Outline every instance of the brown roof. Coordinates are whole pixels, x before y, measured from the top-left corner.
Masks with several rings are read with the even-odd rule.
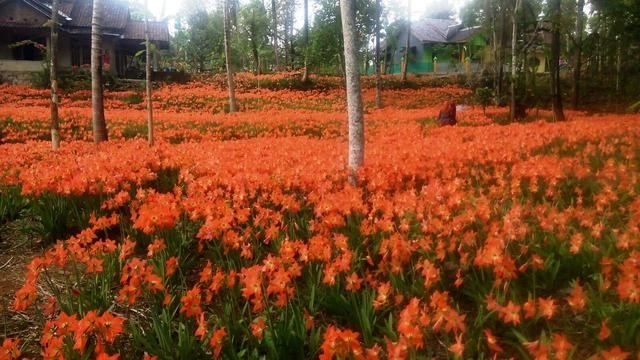
[[[118,36],[126,40],[145,40],[144,21],[131,20],[128,5],[124,0],[104,0],[103,5],[103,28],[106,34]],[[62,25],[62,30],[72,33],[90,34],[93,11],[92,0],[62,0],[59,9],[60,15],[59,20]],[[38,13],[42,18],[30,18],[28,22],[20,21],[9,21],[0,18],[0,27],[41,28],[46,19],[50,18],[51,6],[51,0],[18,0]],[[166,22],[149,22],[150,40],[157,42],[162,42],[161,46],[167,47],[170,38]],[[1,5],[12,0],[0,0]]]
[[[413,35],[423,42],[443,43],[447,42],[449,27],[456,25],[456,21],[443,19],[432,19],[428,18],[418,22],[412,22],[411,29],[412,35]]]
[[[129,19],[129,10],[127,5],[117,0],[103,2],[103,28],[112,29],[124,29],[126,26]],[[72,19],[69,25],[75,27],[91,27],[92,15],[92,1],[76,1],[71,5],[72,9],[69,15]]]
[[[481,33],[481,29],[480,25],[475,27],[463,28],[457,31],[448,41],[454,43],[464,43],[468,42],[471,38],[477,34]]]
[[[145,39],[145,32],[144,21],[140,21],[130,20],[125,29],[123,35],[122,34],[123,39],[140,40]],[[160,41],[169,42],[169,34],[167,24],[164,22],[153,22],[151,21],[148,23],[149,27],[149,37],[151,41]]]

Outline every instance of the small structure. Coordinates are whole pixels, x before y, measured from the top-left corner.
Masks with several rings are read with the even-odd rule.
[[[487,43],[486,39],[482,36],[480,27],[465,27],[454,20],[446,19],[434,19],[429,18],[411,23],[411,35],[409,43],[409,51],[405,49],[408,32],[406,28],[401,31],[394,37],[386,39],[385,43],[386,53],[385,62],[386,72],[392,74],[400,73],[404,57],[408,52],[409,60],[407,72],[416,74],[439,73],[473,72],[478,71],[485,55],[485,50]]]
[[[42,63],[46,56],[42,49],[48,49],[50,44],[50,30],[47,24],[51,17],[51,0],[0,0],[0,77],[5,81],[20,83],[28,82],[30,73],[42,71]],[[106,70],[119,77],[125,77],[128,69],[136,63],[135,54],[144,48],[144,21],[135,20],[131,18],[127,3],[120,0],[105,0],[103,12],[103,65]],[[58,53],[59,65],[60,69],[89,66],[91,59],[91,40],[92,0],[60,0],[59,11],[59,42]],[[166,22],[149,22],[150,39],[160,49],[169,49],[169,34]]]

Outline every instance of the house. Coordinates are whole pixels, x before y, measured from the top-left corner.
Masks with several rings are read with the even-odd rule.
[[[409,61],[406,72],[419,74],[430,73],[441,73],[477,71],[484,58],[487,41],[482,35],[479,27],[465,27],[454,20],[425,18],[411,23],[411,35],[409,43]],[[385,44],[386,51],[385,64],[386,73],[396,74],[401,72],[402,64],[406,52],[407,30],[406,28],[391,38],[386,39]]]
[[[31,73],[43,70],[44,50],[48,49],[50,44],[50,27],[47,25],[51,18],[51,0],[0,0],[0,81],[23,83],[28,82]],[[125,77],[130,69],[137,64],[135,54],[144,48],[143,43],[145,38],[144,21],[132,19],[128,5],[123,0],[105,0],[103,12],[103,63],[104,69],[119,77]],[[60,69],[70,68],[90,66],[91,40],[92,0],[60,0],[58,21],[59,25],[58,56]],[[169,34],[166,22],[149,22],[149,38],[159,49],[169,49]]]

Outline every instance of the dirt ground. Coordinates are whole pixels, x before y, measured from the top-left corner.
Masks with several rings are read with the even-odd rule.
[[[5,224],[0,224],[0,343],[6,338],[19,338],[21,343],[23,356],[28,357],[36,357],[39,352],[38,340],[41,332],[41,326],[36,316],[35,309],[29,309],[24,312],[16,312],[12,310],[15,291],[23,285],[27,265],[36,256],[40,255],[42,251],[34,237],[23,230],[27,224],[16,221]]]

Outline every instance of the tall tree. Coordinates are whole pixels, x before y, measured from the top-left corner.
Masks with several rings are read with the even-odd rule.
[[[518,60],[517,55],[517,38],[518,40],[517,31],[517,25],[518,23],[517,18],[518,12],[522,2],[522,0],[515,0],[515,1],[512,13],[512,30],[511,59],[511,80],[510,84],[511,90],[510,97],[511,95],[510,108],[510,120],[513,121],[520,115],[517,110],[518,104],[516,91],[517,89],[517,64]]]
[[[364,162],[364,121],[359,69],[357,37],[355,0],[341,0],[340,4],[344,46],[345,70],[347,93],[348,127],[349,131],[348,160],[349,181],[355,185],[357,182],[357,172]]]
[[[410,54],[411,53],[410,49],[411,29],[411,0],[407,0],[407,36],[405,45],[405,49],[404,60],[402,64],[402,81],[406,83],[407,77],[407,72]]]
[[[303,30],[304,52],[304,67],[302,79],[303,82],[309,82],[308,60],[309,54],[308,55],[309,37],[309,13],[308,0],[303,0],[303,11],[304,21]]]
[[[145,66],[146,80],[147,115],[148,135],[148,141],[149,145],[154,145],[154,129],[153,116],[152,93],[152,83],[151,60],[151,49],[149,35],[148,12],[148,5],[147,0],[145,0],[144,6],[146,11],[145,20],[145,42],[146,62]]]
[[[576,15],[574,41],[575,48],[573,72],[572,95],[572,108],[577,109],[579,105],[582,61],[582,55],[584,24],[584,10],[585,0],[577,0],[576,7]]]
[[[59,100],[58,93],[58,79],[57,75],[58,61],[57,62],[58,52],[58,0],[53,0],[52,4],[51,25],[50,57],[50,75],[51,97],[50,109],[51,133],[52,148],[55,150],[59,149],[60,145],[59,124],[58,104]]]
[[[293,62],[293,49],[292,44],[294,21],[295,5],[295,1],[291,0],[284,0],[280,2],[282,10],[283,36],[284,64],[285,71],[292,66]]]
[[[381,4],[380,0],[376,0],[376,13],[375,36],[375,58],[376,90],[376,94],[375,103],[377,108],[382,108],[382,91],[381,80],[380,57],[380,39],[381,17]]]
[[[273,26],[272,33],[272,37],[274,53],[274,65],[275,71],[279,71],[279,66],[278,43],[278,30],[277,11],[277,7],[276,0],[271,0],[271,4],[272,26]]]
[[[560,75],[559,63],[560,57],[560,31],[561,9],[561,0],[551,0],[550,3],[551,7],[552,27],[551,51],[550,62],[550,72],[551,94],[552,107],[553,117],[555,121],[564,121],[565,119],[562,104],[561,94]]]
[[[231,50],[230,38],[231,24],[231,8],[229,5],[229,0],[224,0],[223,16],[224,38],[224,49],[227,78],[229,99],[229,112],[237,112],[237,107],[235,95],[235,86],[234,73],[231,55],[232,51]]]
[[[96,143],[108,140],[108,136],[104,113],[104,106],[102,82],[102,65],[103,61],[102,36],[102,0],[93,0],[91,40],[91,68],[92,90],[92,117],[93,139]]]
[[[260,0],[252,0],[240,8],[240,16],[242,33],[242,38],[246,39],[249,51],[253,60],[254,70],[255,74],[262,74],[262,59],[261,54],[265,44],[265,40],[268,41],[268,37],[269,19],[265,8]]]

